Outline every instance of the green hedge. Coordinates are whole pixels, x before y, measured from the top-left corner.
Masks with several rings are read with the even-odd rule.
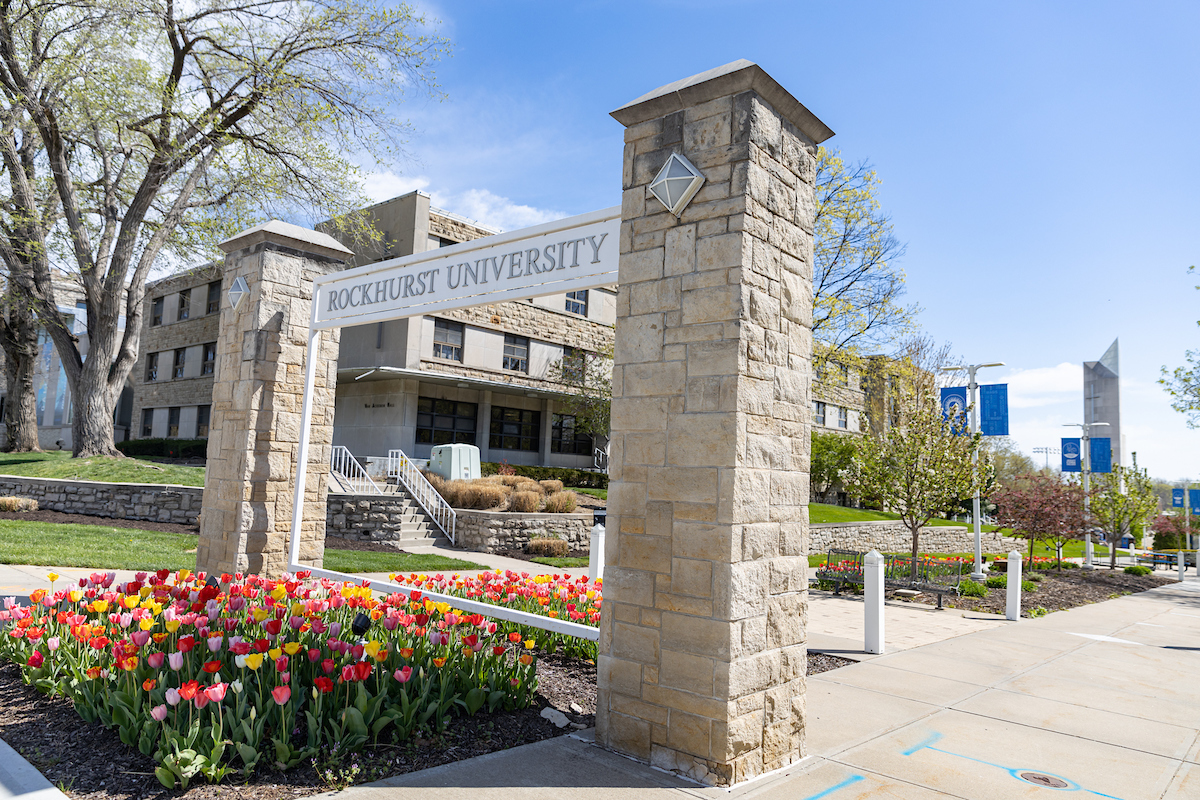
[[[569,468],[532,466],[507,465],[515,474],[538,480],[561,480],[565,487],[573,487],[607,489],[609,480],[609,474]],[[493,462],[482,462],[481,467],[481,474],[485,477],[499,473],[501,464]]]
[[[206,458],[208,439],[146,438],[115,443],[117,448],[126,456],[160,457],[171,458]]]

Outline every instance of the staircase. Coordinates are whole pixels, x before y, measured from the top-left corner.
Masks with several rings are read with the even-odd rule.
[[[451,546],[453,531],[453,510],[449,532],[438,525],[438,515],[429,513],[406,486],[400,483],[380,483],[371,478],[362,466],[345,447],[338,446],[333,448],[328,490],[332,493],[375,498],[370,514],[386,513],[389,519],[387,531],[395,533],[396,518],[399,514],[399,540],[394,542],[398,547]]]

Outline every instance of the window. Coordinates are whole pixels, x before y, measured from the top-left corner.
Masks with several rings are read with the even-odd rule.
[[[211,405],[202,405],[197,408],[196,438],[208,438],[211,413]]]
[[[153,382],[158,380],[158,353],[150,353],[147,355],[146,372],[146,382]]]
[[[456,443],[475,444],[476,434],[477,404],[419,397],[416,433],[416,443],[437,445]]]
[[[489,447],[493,449],[528,451],[537,451],[539,442],[540,411],[534,411],[493,406],[492,411]]]
[[[580,315],[586,317],[588,312],[588,290],[579,290],[566,293],[565,310],[568,312]]]
[[[216,342],[203,345],[203,357],[201,371],[201,375],[211,375],[214,373],[216,354]]]
[[[434,334],[433,357],[458,361],[462,362],[463,332],[463,325],[460,323],[437,319],[434,326]]]
[[[846,364],[841,364],[838,369],[837,382],[840,387],[849,387],[849,368]]]
[[[164,299],[162,296],[153,300],[151,319],[151,326],[158,326],[162,324],[163,319]]]
[[[181,411],[180,407],[170,407],[168,410],[168,438],[178,438],[179,434],[180,413]]]
[[[521,372],[528,372],[529,338],[506,334],[504,338],[503,361],[503,369]]]
[[[144,409],[143,412],[142,419],[141,434],[142,438],[148,438],[153,436],[153,421],[154,409]]]
[[[591,437],[576,430],[576,417],[572,415],[554,414],[552,418],[551,452],[568,454],[591,455],[593,447]]]
[[[206,314],[211,314],[219,312],[222,282],[219,280],[208,284],[206,308]]]
[[[563,378],[581,383],[585,380],[587,351],[576,348],[563,347],[562,374]]]
[[[848,429],[848,409],[844,407],[840,407],[838,410],[838,427],[842,429]]]
[[[174,350],[174,356],[172,378],[180,378],[184,377],[185,362],[186,356],[186,348],[182,348]]]
[[[816,401],[815,404],[815,424],[823,426],[826,424],[826,402]]]
[[[179,301],[178,306],[177,321],[187,320],[189,317],[191,297],[191,290],[187,289],[180,292],[178,298]]]

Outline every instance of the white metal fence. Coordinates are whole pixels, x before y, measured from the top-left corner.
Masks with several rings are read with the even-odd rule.
[[[342,485],[343,489],[355,494],[384,494],[383,490],[368,474],[366,470],[354,457],[345,446],[333,446],[332,451],[330,468],[334,476]]]
[[[455,534],[456,512],[434,488],[415,465],[401,450],[393,449],[388,452],[388,477],[396,479],[409,493],[450,541],[455,543]]]

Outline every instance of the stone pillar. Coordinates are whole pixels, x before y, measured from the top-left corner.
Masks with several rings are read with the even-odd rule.
[[[241,572],[276,576],[286,570],[300,426],[306,348],[309,336],[313,278],[342,268],[351,253],[329,235],[276,221],[245,231],[222,244],[225,259],[204,495],[196,569],[213,574]],[[301,562],[320,567],[323,557],[326,513],[327,479],[331,447],[339,336],[337,330],[323,332],[313,402],[312,429],[301,543]],[[244,278],[250,291],[234,309],[229,294],[238,276]]]
[[[627,128],[611,425],[612,437],[604,602],[600,638],[597,740],[604,746],[706,782],[726,786],[788,764],[804,755],[805,647],[814,177],[816,145],[833,133],[755,64],[743,60],[655,91],[612,113]],[[676,219],[647,189],[673,151],[687,157],[707,178],[703,188]]]

